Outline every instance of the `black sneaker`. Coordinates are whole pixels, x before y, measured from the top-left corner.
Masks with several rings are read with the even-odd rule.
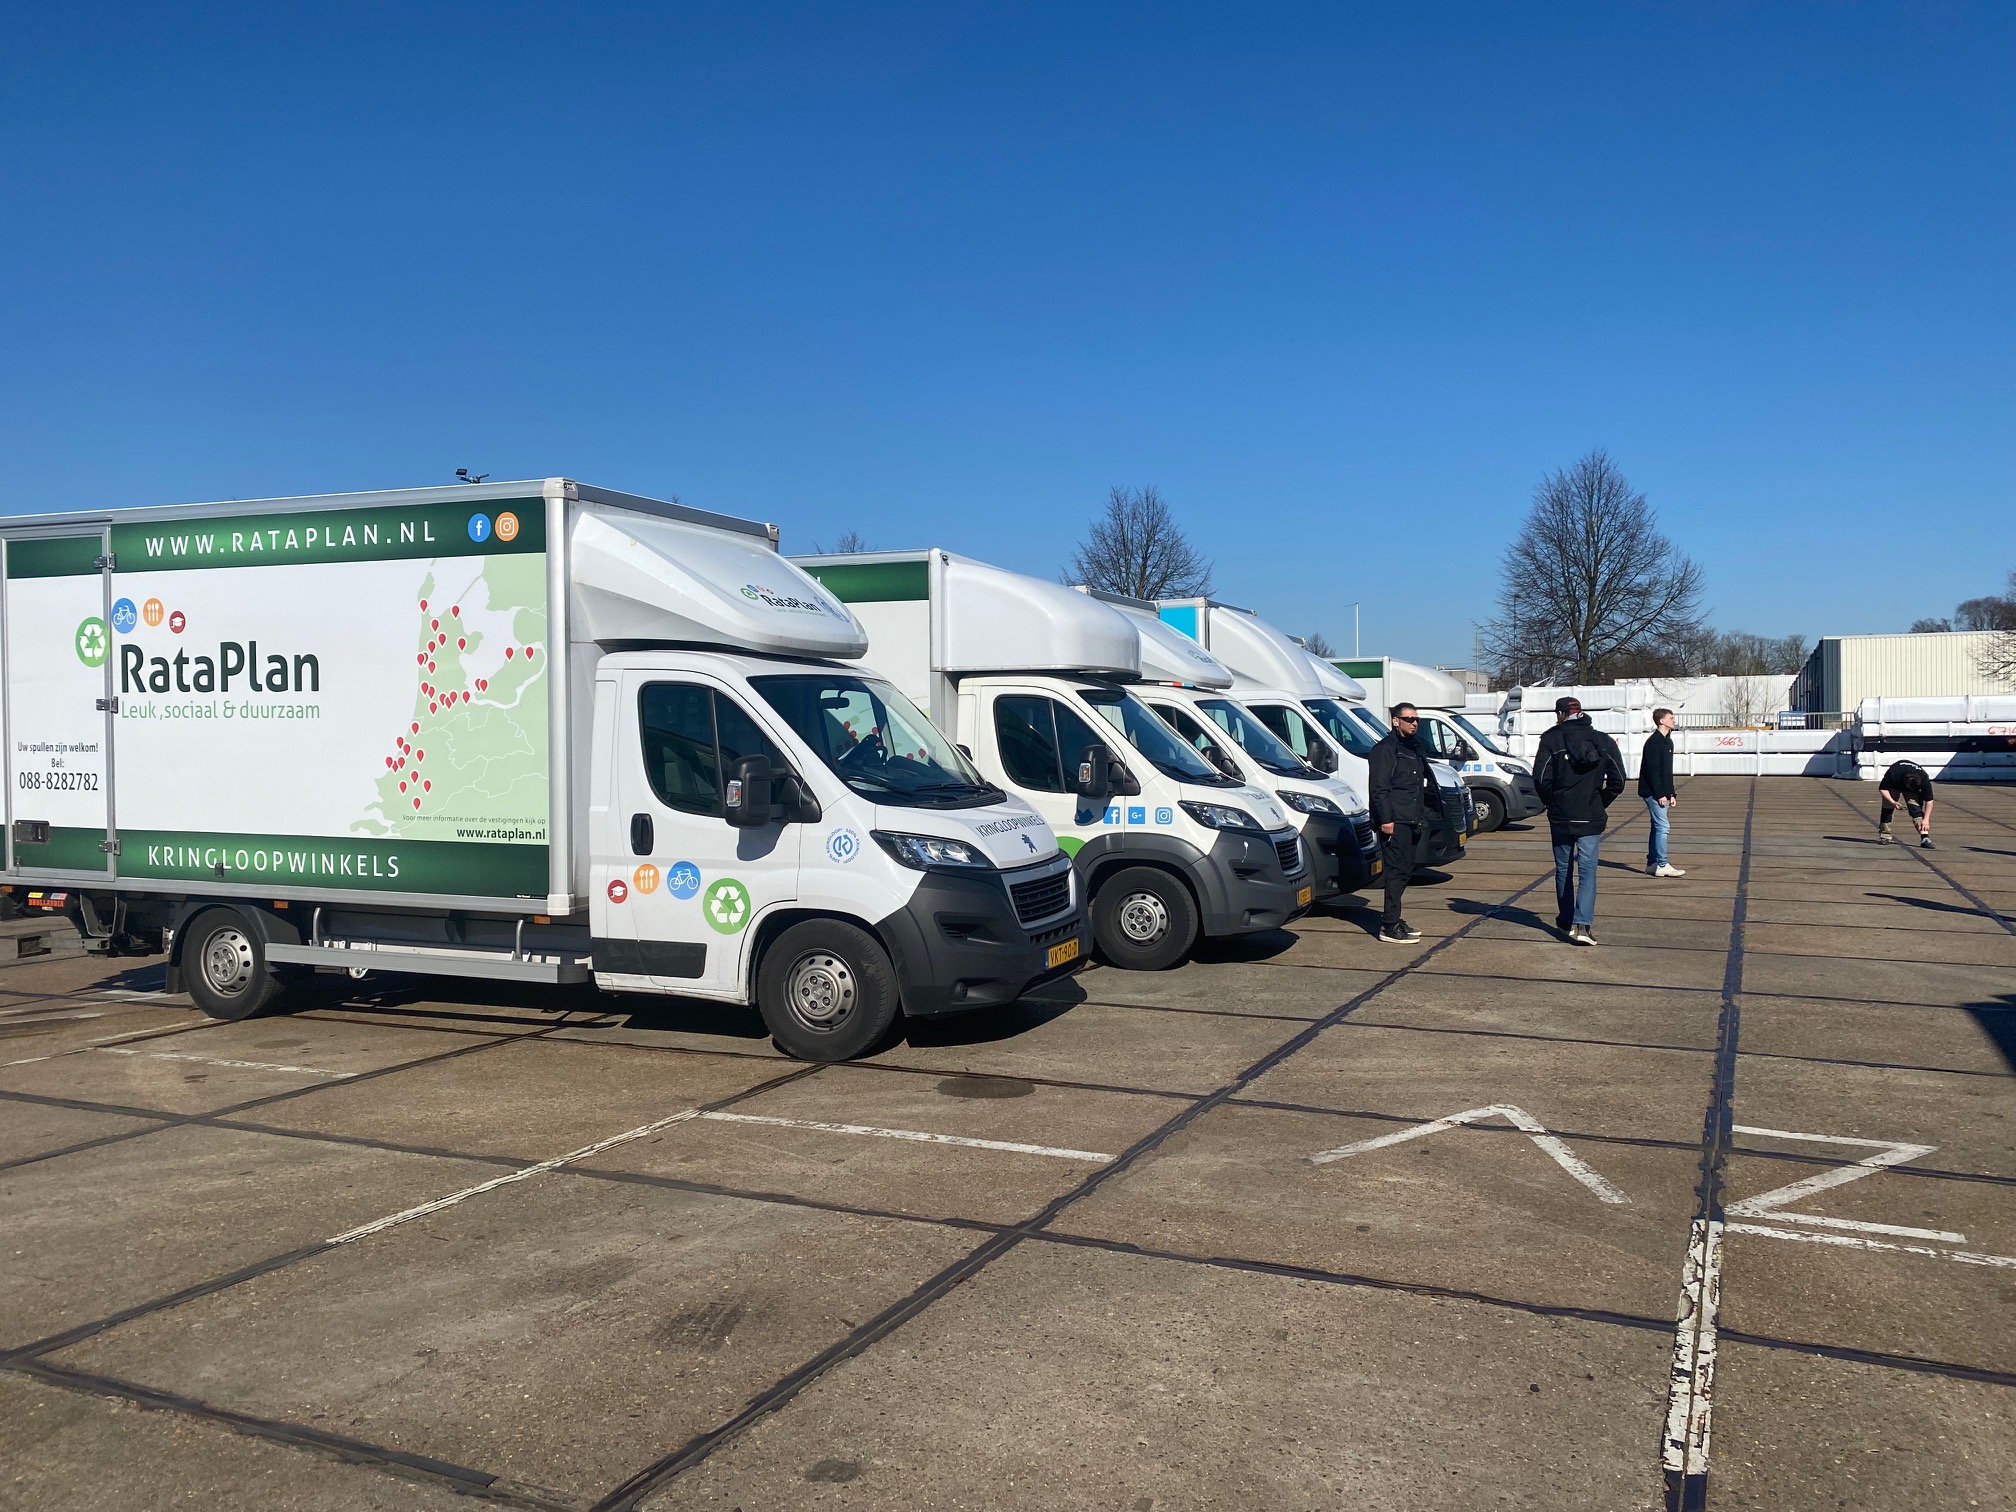
[[[1930,836],[1926,835],[1921,837],[1920,847],[1923,849],[1931,849],[1936,848]]]
[[[1383,943],[1398,943],[1403,944],[1414,943],[1420,939],[1419,931],[1412,931],[1403,923],[1390,923],[1382,926],[1377,937]]]
[[[1399,928],[1409,943],[1418,942],[1422,937],[1421,932],[1403,919],[1399,923]]]

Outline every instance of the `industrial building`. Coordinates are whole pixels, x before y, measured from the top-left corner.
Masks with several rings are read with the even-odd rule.
[[[1981,669],[1982,655],[1999,632],[1904,633],[1822,637],[1792,685],[1790,707],[1807,712],[1852,713],[1868,698],[1949,697],[2005,693],[2012,690],[1991,680]]]

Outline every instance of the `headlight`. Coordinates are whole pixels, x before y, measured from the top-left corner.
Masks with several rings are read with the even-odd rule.
[[[1531,776],[1531,770],[1525,763],[1499,758],[1498,765],[1504,770],[1514,775]]]
[[[893,859],[903,866],[921,870],[939,867],[993,869],[993,864],[978,847],[963,841],[941,837],[875,830],[871,835]]]
[[[1180,805],[1187,814],[1201,824],[1214,829],[1241,830],[1263,833],[1262,826],[1247,812],[1237,807],[1206,801],[1182,801]]]
[[[1317,794],[1311,794],[1298,791],[1282,790],[1278,794],[1281,800],[1290,807],[1305,814],[1341,816],[1342,810],[1332,800]]]

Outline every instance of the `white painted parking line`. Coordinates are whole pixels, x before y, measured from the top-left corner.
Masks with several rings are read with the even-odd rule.
[[[333,1246],[349,1243],[458,1204],[476,1196],[554,1169],[695,1118],[698,1110],[688,1109],[667,1117],[604,1139],[566,1154],[537,1163],[357,1227],[324,1241]]]
[[[1117,1157],[1112,1154],[927,1132],[723,1112],[705,1112],[697,1116],[708,1120],[801,1129],[841,1134],[950,1145],[1097,1163],[1109,1163]]]
[[[1781,1229],[1755,1224],[1732,1222],[1726,1225],[1728,1232],[1864,1250],[1900,1252],[1988,1267],[2016,1269],[2016,1257],[2002,1256],[1917,1245],[1901,1244],[1834,1234],[1811,1233]]]
[[[1491,1105],[1456,1113],[1391,1133],[1309,1156],[1310,1163],[1321,1165],[1493,1118],[1503,1118],[1521,1131],[1572,1176],[1606,1204],[1627,1204],[1630,1198],[1571,1151],[1559,1138],[1548,1133],[1542,1124],[1529,1113],[1513,1105]]]
[[[287,1064],[271,1063],[207,1056],[181,1052],[164,1052],[101,1045],[92,1047],[98,1053],[198,1063],[226,1068],[262,1070],[337,1080],[350,1078],[363,1073],[333,1071]]]

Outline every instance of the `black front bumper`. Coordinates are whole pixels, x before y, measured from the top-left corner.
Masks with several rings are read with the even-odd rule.
[[[1091,937],[1081,881],[1075,880],[1071,912],[1031,929],[1020,922],[1001,873],[968,874],[928,871],[905,906],[877,923],[878,930],[891,951],[904,1010],[915,1017],[941,1015],[1012,1002],[1042,981],[1071,974],[1090,957]],[[1051,965],[1051,952],[1065,946],[1069,959]]]
[[[1535,780],[1529,773],[1512,774],[1511,791],[1507,801],[1507,819],[1521,820],[1544,812],[1544,803],[1538,792]]]
[[[1312,816],[1302,834],[1308,856],[1316,901],[1360,890],[1376,881],[1380,864],[1378,836],[1367,814],[1336,816]]]
[[[1313,901],[1314,888],[1305,845],[1300,847],[1303,858],[1293,874],[1284,869],[1277,844],[1293,831],[1277,836],[1249,835],[1244,832],[1220,831],[1210,852],[1191,869],[1191,880],[1202,910],[1201,929],[1206,936],[1234,935],[1281,927],[1308,910]]]

